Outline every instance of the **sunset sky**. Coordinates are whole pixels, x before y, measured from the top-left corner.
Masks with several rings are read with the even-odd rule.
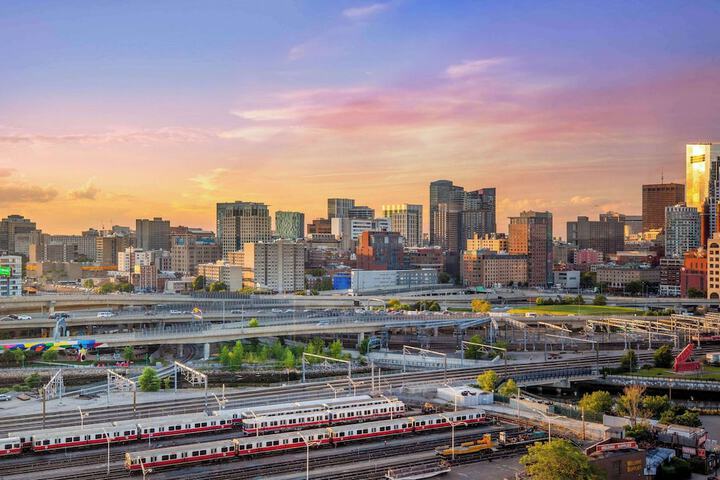
[[[74,233],[91,226],[134,225],[135,217],[162,216],[177,224],[214,228],[214,204],[218,201],[263,201],[277,209],[305,211],[307,220],[326,215],[326,197],[349,197],[378,209],[384,203],[428,203],[428,182],[444,177],[469,189],[497,186],[499,230],[507,230],[506,217],[525,209],[550,210],[555,216],[555,235],[565,236],[565,221],[580,214],[594,216],[609,209],[639,215],[641,184],[661,181],[683,181],[685,142],[720,140],[720,1],[443,1],[439,0],[353,1],[58,1],[4,0],[0,6],[0,215],[18,213],[32,218],[47,233]]]

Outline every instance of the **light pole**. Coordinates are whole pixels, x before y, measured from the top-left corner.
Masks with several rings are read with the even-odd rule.
[[[440,413],[439,416],[445,419],[451,426],[451,461],[452,459],[454,462],[455,456],[454,446],[455,442],[455,426],[460,425],[467,426],[467,422],[454,422],[448,417]]]
[[[85,429],[84,428],[84,418],[90,415],[88,414],[90,413],[83,413],[80,406],[77,407],[79,411],[80,417],[81,430]]]
[[[382,394],[379,395],[387,402],[389,403],[393,403],[392,402],[389,398]],[[390,410],[390,420],[393,420],[393,412],[391,407]]]
[[[460,394],[455,388],[448,384],[445,384],[446,387],[451,389],[453,392],[454,411],[457,412],[457,400],[458,396],[461,396],[461,392]]]
[[[309,480],[309,452],[310,446],[315,446],[319,444],[317,441],[309,442],[307,438],[301,433],[300,432],[296,432],[302,439],[306,446],[306,480]]]
[[[547,415],[546,413],[536,409],[531,409],[534,411],[542,415],[546,420],[548,424],[548,441],[551,441],[551,419],[558,418],[562,417],[560,415],[552,416]]]
[[[110,474],[110,437],[104,427],[103,429],[102,429],[105,435],[107,442],[107,468],[106,473],[108,477]]]
[[[223,395],[223,400],[219,399],[215,393],[212,393],[213,396],[218,404],[218,408],[222,411],[227,401]]]
[[[328,383],[326,383],[326,386],[330,388],[333,392],[334,396],[334,399],[337,399],[337,394],[340,389],[336,389],[332,384]]]
[[[349,378],[348,380],[350,383],[353,389],[353,396],[356,396],[357,387],[358,385],[362,385],[365,383],[361,381],[357,382]]]

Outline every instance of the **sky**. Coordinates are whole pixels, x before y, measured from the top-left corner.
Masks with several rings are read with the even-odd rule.
[[[215,229],[215,202],[239,200],[266,202],[274,210],[303,210],[308,220],[326,215],[327,197],[346,197],[379,209],[383,203],[422,203],[427,211],[429,181],[446,178],[468,189],[498,188],[498,230],[507,231],[507,217],[528,209],[552,211],[556,236],[565,236],[565,221],[610,210],[639,215],[642,183],[684,181],[684,144],[720,139],[720,1],[627,0],[594,2],[517,0],[396,0],[72,1],[3,0],[0,4],[0,215],[19,213],[31,218],[47,233],[75,233],[92,226],[134,225],[134,219],[161,216],[175,224]]]

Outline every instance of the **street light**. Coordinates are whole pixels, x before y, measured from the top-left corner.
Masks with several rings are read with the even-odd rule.
[[[361,381],[356,382],[350,378],[348,378],[348,380],[350,383],[353,389],[353,396],[356,396],[357,386],[359,385],[361,386],[365,383]]]
[[[107,476],[111,475],[110,474],[110,438],[105,428],[102,428],[103,431],[105,435],[107,442]]]
[[[451,461],[452,459],[454,462],[455,456],[454,446],[455,442],[455,426],[458,425],[467,426],[467,422],[454,422],[448,417],[443,414],[439,414],[440,417],[445,419],[451,426]]]
[[[342,391],[342,389],[338,389],[333,386],[332,384],[328,383],[326,383],[326,386],[330,388],[333,392],[334,396],[334,399],[337,399],[337,393],[340,391]]]
[[[534,411],[542,415],[546,420],[548,424],[548,441],[551,441],[551,419],[561,418],[561,415],[550,416],[540,410],[535,409],[531,409]]]
[[[77,406],[79,407],[77,407],[79,411],[80,417],[81,430],[85,429],[84,428],[84,418],[89,416],[89,413],[83,413],[81,407]]]
[[[314,441],[310,442],[302,433],[298,432],[296,432],[302,439],[306,446],[306,480],[309,480],[309,452],[310,446],[315,446],[321,444],[317,441]]]
[[[213,396],[218,404],[218,408],[222,411],[223,410],[226,403],[227,403],[227,399],[223,398],[222,400],[218,398],[216,394],[214,393],[212,393]]]
[[[458,396],[463,396],[454,387],[448,384],[445,384],[445,386],[453,391],[453,393],[454,411],[457,412],[457,400]]]

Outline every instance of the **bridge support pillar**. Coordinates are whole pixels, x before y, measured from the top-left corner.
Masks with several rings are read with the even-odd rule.
[[[177,356],[181,359],[184,353],[184,345],[182,344],[181,343],[178,347],[177,352]]]
[[[357,346],[359,347],[365,338],[365,333],[363,332],[359,332],[357,338]]]
[[[433,337],[438,337],[439,335],[439,329],[438,327],[434,327],[433,330]]]
[[[204,346],[203,354],[203,358],[204,360],[208,360],[210,356],[210,343],[205,343]]]
[[[49,314],[53,314],[55,311],[55,301],[49,301],[48,304],[48,312]]]

